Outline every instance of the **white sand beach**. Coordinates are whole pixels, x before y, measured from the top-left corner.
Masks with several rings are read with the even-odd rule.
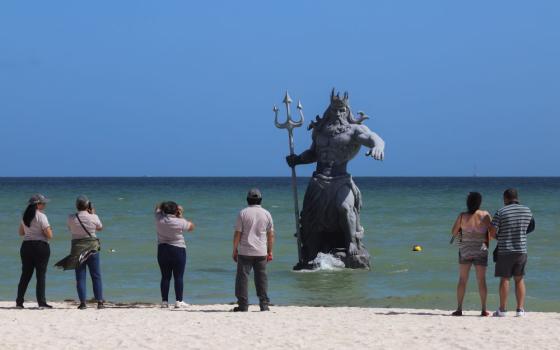
[[[259,312],[257,306],[251,306],[248,313],[230,313],[231,305],[192,305],[185,309],[161,309],[156,305],[110,305],[104,310],[97,310],[93,306],[86,310],[77,310],[73,303],[56,302],[53,310],[38,310],[33,303],[27,303],[26,310],[16,310],[13,302],[0,302],[0,349],[245,349],[252,348],[275,349],[340,349],[349,348],[401,349],[406,348],[422,349],[560,349],[560,314],[528,312],[524,318],[517,318],[512,314],[505,318],[479,317],[477,311],[466,312],[466,317],[449,317],[449,311],[437,310],[332,307],[312,307],[278,306],[272,307],[270,312]]]

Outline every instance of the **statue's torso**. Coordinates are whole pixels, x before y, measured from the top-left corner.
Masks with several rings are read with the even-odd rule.
[[[327,125],[320,130],[316,131],[314,135],[315,147],[315,151],[317,155],[317,173],[329,176],[335,176],[347,174],[346,167],[348,162],[359,152],[360,144],[354,141],[355,126],[351,124],[335,124],[333,125]]]

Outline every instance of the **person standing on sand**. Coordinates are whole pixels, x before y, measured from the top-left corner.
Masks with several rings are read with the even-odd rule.
[[[273,258],[274,233],[273,222],[271,215],[268,211],[261,207],[262,195],[259,189],[253,188],[248,192],[247,197],[248,207],[241,210],[237,217],[233,239],[233,251],[232,258],[237,264],[237,268],[235,288],[235,292],[238,302],[238,306],[233,309],[234,312],[244,312],[248,311],[248,277],[253,268],[254,272],[255,285],[261,311],[269,311],[269,299],[267,294],[268,284],[268,280],[266,270],[266,266]]]
[[[524,280],[525,268],[527,260],[527,234],[533,231],[535,227],[535,222],[531,210],[527,207],[519,204],[518,192],[515,188],[511,188],[504,191],[503,196],[504,206],[495,213],[490,230],[490,235],[497,240],[497,245],[495,253],[495,277],[500,277],[499,293],[500,297],[500,304],[498,310],[493,315],[497,317],[502,317],[506,316],[506,309],[509,290],[509,283],[512,276],[515,282],[515,290],[517,303],[516,316],[521,317],[525,315],[524,306],[526,291]]]
[[[487,297],[486,273],[488,262],[488,231],[491,220],[490,214],[486,211],[480,210],[482,199],[481,193],[475,192],[470,192],[466,201],[467,211],[460,214],[457,218],[452,228],[452,233],[454,237],[460,235],[459,242],[459,280],[457,286],[457,309],[452,314],[452,316],[462,316],[462,306],[470,271],[471,265],[475,266],[477,280],[481,304],[481,316],[489,316],[486,303]]]
[[[175,308],[183,308],[188,305],[183,301],[183,278],[186,262],[186,245],[183,233],[185,231],[192,232],[196,226],[190,221],[186,220],[183,216],[184,209],[172,200],[156,205],[155,217],[158,241],[158,252],[157,257],[162,276],[160,286],[162,301],[161,308],[168,308],[168,297],[171,278],[173,275],[176,300]]]
[[[42,194],[36,194],[29,199],[28,204],[19,227],[19,235],[23,237],[23,242],[20,249],[20,253],[22,264],[22,271],[18,287],[16,303],[16,307],[20,309],[24,309],[24,298],[28,284],[32,277],[34,270],[36,271],[36,297],[39,308],[53,308],[46,301],[45,293],[46,275],[47,268],[50,255],[50,247],[48,241],[54,236],[46,215],[43,212],[49,200]]]
[[[86,260],[78,264],[75,268],[76,285],[80,303],[78,309],[83,310],[87,308],[86,301],[86,268],[88,268],[91,276],[93,286],[94,296],[98,304],[97,309],[104,309],[100,261],[100,247],[99,240],[96,235],[96,231],[101,231],[103,228],[101,221],[96,213],[91,201],[84,195],[80,195],[76,200],[76,206],[77,212],[70,215],[67,220],[67,225],[72,237],[72,245],[73,251],[79,251],[83,252],[79,256],[83,254],[87,256]]]

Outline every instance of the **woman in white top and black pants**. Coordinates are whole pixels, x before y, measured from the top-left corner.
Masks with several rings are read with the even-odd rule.
[[[21,246],[20,253],[22,264],[22,272],[18,286],[16,305],[17,308],[24,308],[24,297],[29,283],[32,277],[34,271],[36,271],[36,295],[39,308],[53,308],[46,303],[45,291],[46,275],[47,267],[50,255],[50,249],[48,241],[54,237],[46,215],[43,212],[46,206],[48,200],[43,194],[36,194],[29,199],[28,204],[19,227],[19,235],[23,237],[23,242]]]

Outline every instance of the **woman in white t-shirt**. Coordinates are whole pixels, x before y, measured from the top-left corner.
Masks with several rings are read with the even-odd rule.
[[[69,215],[67,221],[67,227],[71,234],[73,245],[82,245],[89,253],[87,259],[81,264],[75,268],[76,285],[78,295],[80,302],[78,309],[83,310],[87,308],[86,301],[86,295],[87,291],[86,284],[86,269],[88,269],[92,280],[93,290],[98,309],[105,309],[104,302],[101,273],[99,243],[96,233],[103,229],[103,225],[94,208],[90,200],[84,195],[80,195],[76,200],[76,206],[77,212]]]
[[[183,208],[173,201],[167,201],[156,206],[155,217],[158,241],[158,263],[162,274],[160,286],[162,299],[162,307],[168,308],[168,297],[171,277],[173,276],[176,299],[175,308],[181,308],[186,306],[187,304],[183,302],[183,278],[186,262],[186,245],[183,235],[184,231],[192,232],[196,226],[193,223],[183,218]]]
[[[20,250],[20,254],[22,262],[22,271],[18,287],[16,303],[16,308],[24,309],[24,297],[29,283],[35,270],[37,280],[36,285],[36,295],[39,308],[53,308],[46,303],[45,290],[46,272],[50,254],[50,247],[48,242],[53,236],[52,230],[48,221],[47,217],[43,212],[49,200],[43,194],[36,194],[29,199],[28,204],[19,227],[19,235],[23,237],[23,241]]]

